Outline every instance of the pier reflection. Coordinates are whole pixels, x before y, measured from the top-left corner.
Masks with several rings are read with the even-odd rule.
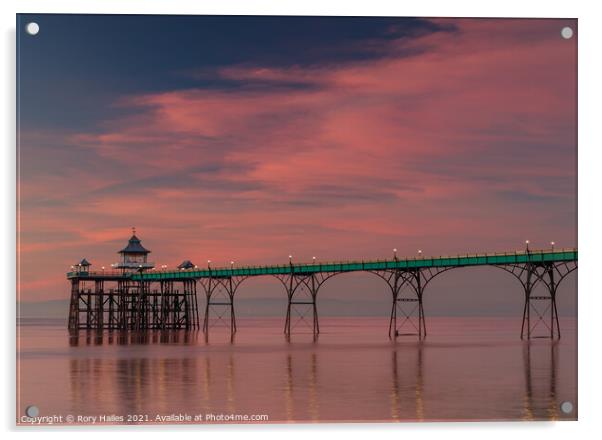
[[[70,362],[70,395],[71,411],[77,414],[144,414],[149,412],[149,403],[152,403],[153,412],[169,414],[181,408],[175,402],[189,402],[195,393],[195,389],[183,385],[196,382],[196,373],[199,362],[194,358],[163,359],[141,358],[100,359],[72,358]]]
[[[318,370],[318,356],[315,351],[297,353],[295,361],[293,359],[293,355],[289,353],[286,358],[285,411],[287,421],[320,421],[319,403]]]
[[[411,419],[419,421],[423,421],[425,417],[424,410],[424,398],[423,393],[424,389],[423,358],[424,344],[420,341],[413,347],[405,347],[402,353],[396,346],[391,352],[392,358],[391,412],[391,418],[395,421],[403,421]]]
[[[158,344],[173,344],[196,345],[199,339],[199,331],[182,331],[176,330],[136,332],[103,330],[105,331],[88,330],[86,331],[69,331],[69,345],[73,347],[95,345],[135,345]]]
[[[378,347],[366,346],[354,352],[348,352],[335,345],[302,342],[273,346],[232,345],[226,341],[209,345],[198,332],[173,331],[169,332],[128,333],[106,332],[81,332],[68,338],[72,347],[76,347],[68,361],[68,370],[71,411],[78,413],[130,414],[136,412],[169,414],[175,412],[202,413],[267,413],[272,421],[280,421],[361,420],[423,421],[433,419],[458,419],[475,406],[481,394],[473,386],[483,389],[491,388],[493,377],[505,383],[502,390],[481,406],[485,418],[540,420],[551,420],[570,417],[560,412],[558,385],[558,342],[538,340],[503,348],[519,369],[486,371],[486,376],[478,376],[478,371],[492,362],[475,364],[474,372],[461,367],[469,364],[470,356],[455,369],[442,366],[441,345],[422,341],[398,343]],[[442,414],[442,397],[457,391],[458,402]],[[150,345],[161,345],[161,349],[154,350]],[[457,386],[458,380],[463,381],[464,388]],[[488,380],[484,387],[478,380]],[[115,346],[105,350],[102,345]]]
[[[523,349],[523,357],[525,376],[525,394],[523,400],[523,419],[528,420],[556,420],[560,418],[557,388],[558,341],[547,341],[525,342]]]
[[[149,414],[153,415],[185,412],[189,414],[226,413],[237,413],[237,387],[234,355],[206,356],[187,356],[180,350],[159,355],[152,350],[139,350],[150,344],[195,345],[196,334],[183,334],[150,335],[146,338],[124,334],[103,335],[103,344],[138,348],[130,353],[96,357],[76,356],[69,359],[70,401],[71,411],[78,414]],[[97,345],[101,335],[82,335],[78,344]],[[76,344],[73,336],[70,341]]]

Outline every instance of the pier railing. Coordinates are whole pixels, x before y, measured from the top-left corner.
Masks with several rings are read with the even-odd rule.
[[[403,269],[437,267],[453,267],[487,265],[503,265],[544,262],[576,261],[578,256],[576,248],[561,248],[563,249],[523,250],[508,252],[484,253],[470,253],[451,256],[432,256],[428,257],[420,256],[402,258],[329,262],[294,263],[275,265],[253,265],[243,266],[194,268],[186,269],[153,269],[142,272],[127,272],[111,270],[95,271],[74,271],[66,273],[68,278],[119,278],[137,280],[150,280],[243,276],[275,275],[292,273],[296,274],[324,272],[345,272],[369,270]]]

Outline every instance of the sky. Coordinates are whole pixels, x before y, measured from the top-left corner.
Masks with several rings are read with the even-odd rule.
[[[522,249],[527,238],[537,248],[577,246],[576,215],[576,93],[577,21],[566,19],[456,19],[315,17],[42,15],[23,14],[18,16],[19,290],[20,302],[45,304],[67,300],[70,291],[64,273],[84,256],[97,267],[118,261],[116,252],[125,246],[133,225],[155,264],[174,266],[186,258],[201,266],[211,259],[214,265],[284,263],[291,253],[295,261],[391,258],[394,247],[400,256],[464,254]],[[503,314],[523,311],[517,282],[498,269],[464,269],[441,276],[433,286],[431,310],[436,313]],[[324,299],[331,313],[389,312],[386,286],[369,275],[345,275],[325,288]],[[239,295],[251,313],[280,313],[284,294],[275,279],[250,281]],[[569,279],[560,312],[574,311],[575,281]],[[36,37],[24,33],[24,26],[34,20],[41,26]],[[569,25],[575,32],[573,39],[563,39],[560,30]]]

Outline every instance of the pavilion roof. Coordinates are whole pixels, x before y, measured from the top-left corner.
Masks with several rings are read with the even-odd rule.
[[[147,254],[151,252],[142,246],[139,238],[134,234],[129,240],[126,247],[119,251],[119,253],[130,253]]]
[[[195,267],[195,265],[189,260],[184,260],[178,267],[178,269],[190,269]]]

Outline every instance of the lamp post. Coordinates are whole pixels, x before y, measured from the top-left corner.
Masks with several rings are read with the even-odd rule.
[[[527,240],[525,240],[526,250],[526,252],[529,252],[529,246],[530,242],[527,238]]]
[[[551,241],[550,244],[551,246],[551,250],[554,251],[555,242],[553,241]]]
[[[418,253],[419,257],[423,256],[422,255],[422,250],[420,249],[419,248]]]
[[[234,263],[235,263],[233,260],[231,261],[230,262],[231,269],[233,269]]]
[[[314,255],[312,258],[312,262],[315,266],[316,261],[316,257]]]
[[[397,261],[397,248],[394,248],[393,251],[394,260]]]
[[[207,260],[208,269],[211,269],[211,260]]]

